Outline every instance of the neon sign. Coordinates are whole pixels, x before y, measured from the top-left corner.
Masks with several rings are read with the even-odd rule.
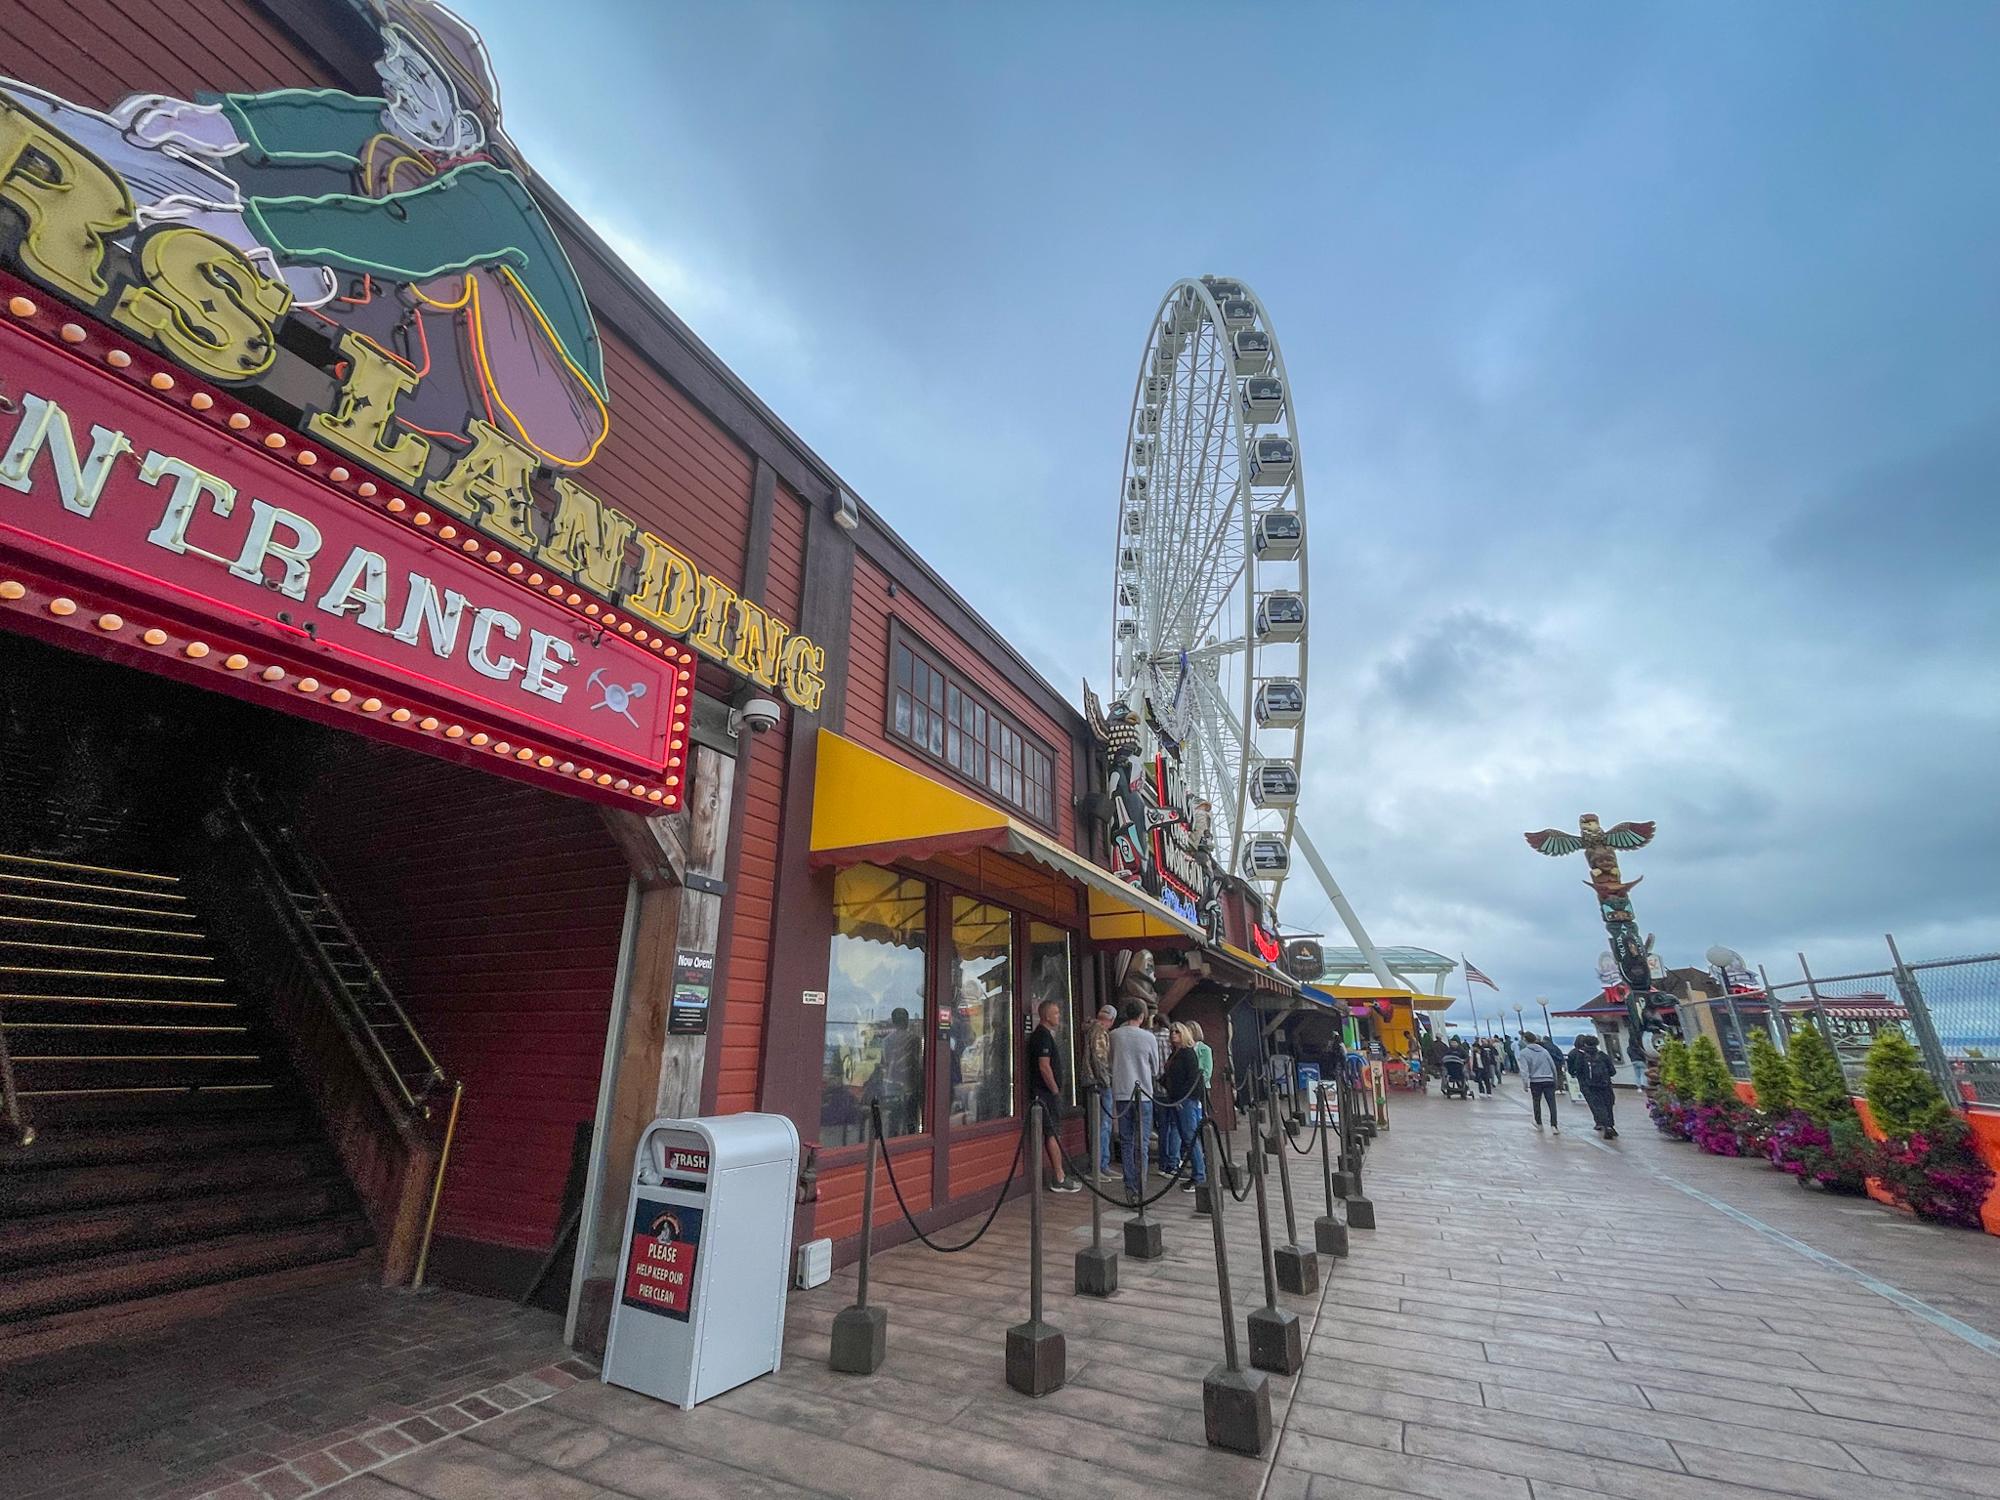
[[[826,652],[576,482],[612,428],[602,342],[580,282],[524,180],[500,119],[498,86],[478,34],[435,0],[370,0],[381,44],[379,97],[303,88],[174,99],[145,93],[102,112],[0,77],[0,241],[25,276],[205,378],[224,385],[254,385],[293,414],[296,429],[442,508],[492,541],[810,711],[819,707]]]

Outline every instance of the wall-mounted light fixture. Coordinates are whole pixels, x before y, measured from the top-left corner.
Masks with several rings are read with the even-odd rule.
[[[849,531],[857,530],[860,522],[860,513],[858,501],[844,486],[836,490],[833,502],[833,518],[840,527]]]

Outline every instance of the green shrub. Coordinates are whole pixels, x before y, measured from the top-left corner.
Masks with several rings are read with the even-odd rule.
[[[1684,1100],[1691,1098],[1691,1085],[1689,1073],[1689,1051],[1686,1042],[1677,1037],[1667,1039],[1660,1047],[1658,1062],[1658,1076],[1661,1087],[1671,1096]]]
[[[1818,1123],[1828,1126],[1853,1115],[1848,1087],[1837,1056],[1810,1018],[1799,1017],[1791,1031],[1786,1058],[1791,1074],[1793,1104]]]
[[[1887,1028],[1878,1033],[1868,1052],[1863,1073],[1864,1094],[1878,1127],[1890,1138],[1900,1139],[1921,1133],[1936,1134],[1947,1128],[1955,1116],[1923,1066],[1918,1051],[1899,1028]]]
[[[1751,1035],[1748,1054],[1750,1072],[1758,1109],[1769,1116],[1783,1116],[1792,1107],[1792,1089],[1791,1074],[1784,1055],[1774,1044],[1766,1032],[1759,1030]]]
[[[1714,1039],[1705,1034],[1697,1038],[1690,1049],[1689,1064],[1690,1083],[1694,1100],[1703,1105],[1717,1105],[1734,1096],[1732,1078]]]

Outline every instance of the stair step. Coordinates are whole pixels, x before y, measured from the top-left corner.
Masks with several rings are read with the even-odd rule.
[[[352,1190],[337,1175],[273,1188],[268,1186],[163,1203],[121,1203],[82,1212],[67,1210],[16,1219],[0,1224],[0,1273],[10,1276],[55,1260],[72,1260],[145,1247],[159,1252],[177,1245],[254,1231],[295,1228],[356,1213]]]
[[[196,914],[185,905],[153,907],[117,901],[89,899],[85,893],[74,892],[64,895],[49,894],[37,889],[16,890],[0,885],[0,910],[25,913],[73,914],[81,919],[139,918],[158,925],[163,932],[196,922]]]
[[[247,1146],[224,1157],[181,1162],[150,1160],[0,1173],[0,1222],[13,1217],[122,1204],[197,1199],[208,1194],[287,1185],[340,1173],[333,1153],[322,1141],[278,1141]]]
[[[162,984],[189,987],[220,987],[228,983],[226,975],[210,972],[155,972],[113,968],[86,968],[57,966],[44,963],[32,964],[0,962],[0,980],[12,990],[30,990],[43,994],[61,990],[73,981],[87,979],[123,983],[134,982],[150,987]]]
[[[181,1052],[150,1056],[120,1056],[111,1054],[16,1057],[15,1068],[18,1092],[31,1110],[39,1108],[35,1101],[74,1094],[135,1089],[151,1089],[189,1093],[215,1087],[271,1082],[277,1070],[258,1053],[245,1051],[228,1055]]]
[[[58,1123],[44,1129],[33,1147],[9,1151],[0,1147],[0,1174],[18,1174],[75,1167],[195,1160],[321,1142],[315,1118],[294,1101],[289,1109],[243,1110],[215,1113],[188,1106],[165,1115],[147,1114],[110,1121],[91,1119]]]
[[[162,1252],[144,1249],[109,1254],[77,1265],[60,1265],[16,1273],[0,1282],[0,1322],[143,1297],[265,1272],[350,1257],[371,1241],[365,1222],[356,1214],[283,1231],[253,1231],[183,1244]]]
[[[134,888],[172,889],[179,884],[179,877],[173,874],[120,868],[59,859],[0,853],[0,868],[34,874],[48,873],[52,878],[71,878],[83,876],[95,879],[111,879]]]
[[[117,1024],[176,1023],[183,1020],[198,1024],[228,1023],[242,1012],[237,1001],[208,990],[195,997],[41,994],[10,990],[0,994],[0,1003],[9,1022],[72,1021],[82,1019]]]
[[[23,892],[40,891],[71,895],[80,893],[114,895],[122,900],[156,902],[162,910],[171,909],[187,902],[186,894],[166,888],[128,887],[84,879],[50,875],[29,874],[0,864],[0,889]]]
[[[299,1094],[296,1086],[281,1087],[276,1077],[250,1083],[190,1090],[168,1086],[74,1091],[23,1101],[30,1120],[41,1133],[29,1154],[37,1153],[58,1133],[82,1124],[121,1123],[185,1119],[197,1116],[282,1114],[298,1110]],[[8,1149],[0,1144],[0,1155]]]
[[[15,1019],[10,1011],[0,1027],[17,1065],[55,1056],[79,1056],[123,1058],[156,1054],[214,1056],[263,1055],[247,1024],[223,1022],[178,1022],[114,1023],[92,1018],[52,1022]]]
[[[0,953],[15,963],[35,962],[64,971],[114,958],[144,963],[153,967],[176,965],[214,965],[212,954],[190,952],[183,948],[143,948],[99,945],[95,940],[91,943],[54,942],[16,935],[0,929]],[[73,959],[75,964],[65,963],[64,959]]]
[[[203,943],[206,934],[198,928],[186,926],[141,925],[123,921],[91,919],[106,917],[104,912],[32,913],[0,912],[0,940],[14,935],[34,942],[107,944],[124,951],[140,943],[157,944],[169,951],[182,952],[197,951],[184,945]]]

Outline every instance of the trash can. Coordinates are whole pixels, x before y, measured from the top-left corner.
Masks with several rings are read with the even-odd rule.
[[[623,1253],[601,1379],[685,1408],[778,1368],[781,1356],[800,1145],[797,1127],[781,1114],[751,1113],[723,1117],[655,1120],[643,1133],[632,1173]]]

